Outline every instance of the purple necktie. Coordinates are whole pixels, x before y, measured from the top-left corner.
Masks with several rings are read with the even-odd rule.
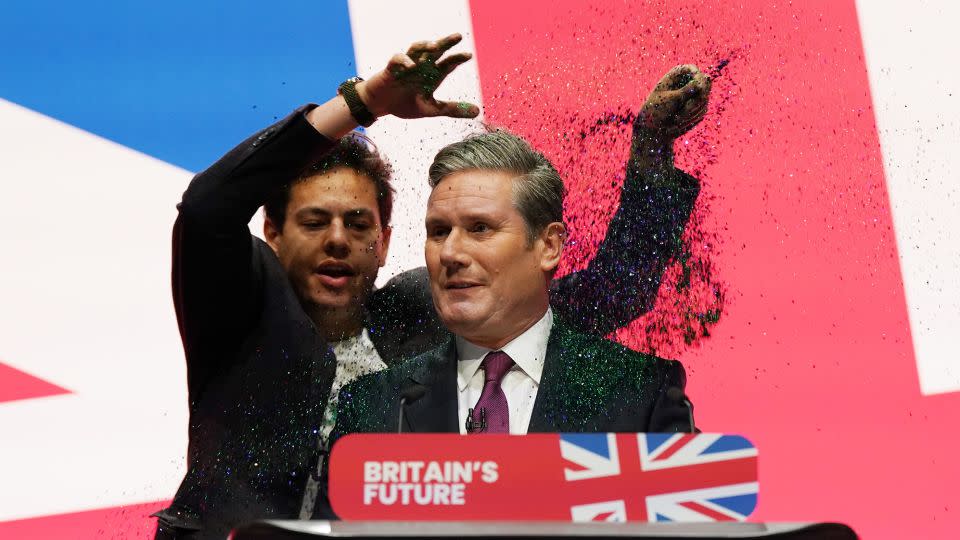
[[[484,386],[480,397],[474,409],[473,419],[480,422],[481,415],[485,417],[487,428],[481,432],[490,433],[509,433],[509,409],[506,396],[501,387],[501,383],[505,375],[515,363],[505,352],[495,351],[487,354],[481,365],[484,371]]]

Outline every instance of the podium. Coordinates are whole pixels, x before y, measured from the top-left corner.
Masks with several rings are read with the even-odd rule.
[[[233,530],[232,540],[339,538],[390,539],[415,538],[505,539],[565,538],[845,540],[858,538],[848,526],[836,523],[750,523],[745,521],[758,504],[757,449],[746,439],[737,435],[677,433],[630,433],[552,434],[463,436],[451,434],[353,434],[337,442],[330,457],[329,494],[334,512],[345,521],[306,521],[262,520]]]
[[[393,539],[416,538],[433,539],[458,538],[474,540],[489,539],[520,539],[573,538],[667,540],[690,539],[704,540],[723,539],[832,540],[857,540],[856,533],[846,525],[835,523],[627,523],[620,524],[606,523],[495,522],[349,522],[268,520],[253,523],[236,529],[230,536],[231,540],[304,540],[324,538]]]

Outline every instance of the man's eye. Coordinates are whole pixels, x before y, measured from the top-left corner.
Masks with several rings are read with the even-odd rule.
[[[487,232],[491,229],[487,224],[483,223],[476,223],[470,228],[471,232],[478,233],[483,233]]]
[[[441,238],[447,236],[449,233],[449,228],[443,227],[437,227],[429,229],[429,236],[432,238]]]
[[[351,222],[346,225],[350,228],[359,231],[365,231],[371,229],[371,224],[364,222]]]
[[[316,221],[307,221],[309,222],[304,222],[303,221],[302,226],[309,229],[317,229],[322,227],[326,224],[324,222]]]

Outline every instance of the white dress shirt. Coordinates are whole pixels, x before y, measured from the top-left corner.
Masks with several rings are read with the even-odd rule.
[[[548,340],[553,324],[552,311],[549,307],[543,317],[522,334],[499,349],[510,356],[515,364],[502,379],[501,386],[506,396],[509,409],[510,434],[526,434],[528,429],[543,369]],[[457,336],[456,343],[458,358],[457,371],[459,422],[461,434],[466,434],[465,423],[469,409],[474,407],[480,398],[484,384],[484,375],[481,364],[486,354],[494,350],[479,346]]]
[[[336,423],[338,396],[340,389],[363,375],[380,371],[387,367],[378,354],[369,336],[368,331],[365,327],[360,334],[341,341],[331,343],[330,346],[335,356],[337,363],[335,377],[330,391],[330,395],[325,409],[321,431],[321,441],[325,448],[330,435]]]

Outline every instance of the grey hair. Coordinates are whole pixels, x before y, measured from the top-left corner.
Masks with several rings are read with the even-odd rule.
[[[547,158],[535,150],[523,139],[503,129],[497,129],[493,131],[471,135],[461,141],[448,145],[439,151],[429,169],[429,184],[433,189],[446,177],[456,172],[473,169],[505,171],[516,174],[512,187],[513,205],[523,217],[526,229],[528,244],[532,244],[536,238],[550,223],[557,222],[563,223],[563,203],[566,190],[558,172]]]

